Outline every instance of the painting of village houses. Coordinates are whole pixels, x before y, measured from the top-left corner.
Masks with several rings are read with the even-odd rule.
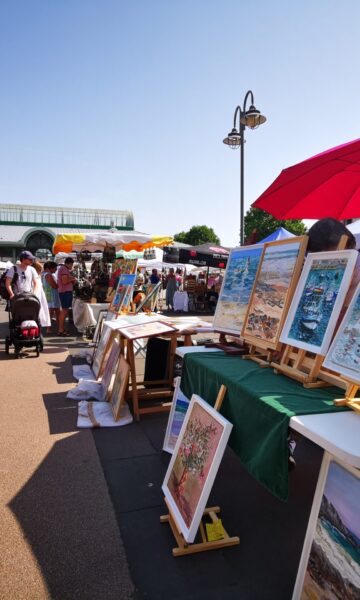
[[[281,326],[286,315],[286,310],[291,299],[289,293],[293,280],[297,277],[305,248],[301,237],[292,239],[294,240],[266,245],[245,320],[243,331],[243,337],[251,342],[267,348],[276,348],[281,330]]]
[[[253,246],[247,246],[233,249],[230,254],[224,279],[218,301],[214,318],[214,329],[217,331],[227,332],[236,335],[240,335],[256,275],[263,248],[262,244]]]

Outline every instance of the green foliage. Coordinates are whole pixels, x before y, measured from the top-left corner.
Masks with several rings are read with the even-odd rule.
[[[193,245],[198,245],[206,243],[211,243],[220,244],[220,239],[215,233],[213,229],[204,225],[198,225],[194,226],[187,232],[182,231],[174,235],[174,240],[179,242],[188,244]]]
[[[302,221],[293,219],[291,220],[278,220],[267,212],[257,208],[250,208],[246,214],[244,220],[245,240],[250,239],[255,229],[256,231],[256,238],[254,241],[258,242],[266,237],[281,227],[296,235],[304,235],[307,231],[306,227]]]

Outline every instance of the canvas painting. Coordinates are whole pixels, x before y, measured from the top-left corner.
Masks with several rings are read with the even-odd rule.
[[[280,241],[264,244],[264,251],[260,261],[259,268],[244,323],[242,335],[248,342],[258,346],[270,349],[277,349],[281,330],[291,299],[294,287],[299,275],[303,260],[306,244],[305,236]]]
[[[101,380],[101,384],[104,391],[104,396],[105,398],[108,394],[112,384],[112,379],[119,359],[120,349],[119,341],[115,338],[113,341],[110,351],[106,359],[104,368]]]
[[[109,309],[111,312],[118,313],[123,307],[126,297],[132,294],[133,286],[135,282],[136,274],[121,274],[119,278],[118,284],[113,298]]]
[[[224,278],[216,307],[213,324],[215,330],[236,335],[240,335],[256,275],[263,248],[263,244],[242,247],[233,249],[230,253]]]
[[[326,355],[349,285],[358,254],[356,250],[344,250],[309,254],[306,259],[298,286],[291,305],[280,340],[287,344],[322,355]]]
[[[152,322],[142,323],[135,325],[127,326],[121,329],[121,334],[128,339],[132,340],[140,338],[149,337],[155,336],[163,334],[175,333],[177,329],[170,325],[163,323],[159,321],[150,321]]]
[[[324,366],[339,373],[349,379],[360,385],[360,284],[359,284],[352,299],[351,303],[345,315],[327,354],[324,362]]]
[[[181,378],[177,376],[173,398],[164,440],[163,449],[164,450],[172,454],[174,450],[179,434],[189,406],[190,401],[183,393],[180,388]]]
[[[115,378],[110,397],[110,401],[115,421],[119,420],[121,413],[121,408],[125,402],[126,393],[129,379],[130,367],[122,354],[120,358]]]
[[[162,488],[170,508],[180,528],[185,540],[190,543],[194,541],[202,516],[232,428],[232,424],[198,396],[194,394],[192,398],[175,447],[164,481]]]
[[[294,591],[293,600],[340,600],[360,598],[360,518],[359,514],[360,498],[360,475],[359,471],[332,459],[331,455],[326,452],[320,474]]]
[[[99,376],[100,369],[104,358],[104,353],[109,340],[110,339],[111,329],[105,325],[102,330],[98,345],[95,351],[93,360],[92,364],[92,368],[95,378]]]

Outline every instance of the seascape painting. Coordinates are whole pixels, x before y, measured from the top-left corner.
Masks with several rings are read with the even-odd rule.
[[[314,526],[314,531],[310,539],[311,547],[304,575],[300,597],[301,600],[353,600],[360,598],[360,518],[359,514],[360,498],[360,481],[358,475],[334,461],[330,461],[319,511]]]
[[[232,425],[197,395],[193,395],[168,468],[162,488],[176,519],[187,542],[193,542],[200,523],[206,503],[231,431]]]
[[[324,362],[324,366],[341,374],[351,379],[360,385],[360,284],[356,290],[351,303],[346,313],[338,331],[331,345]]]
[[[263,248],[262,244],[258,245],[238,248],[233,249],[230,253],[225,274],[215,312],[213,324],[215,330],[240,335],[256,275]]]
[[[357,256],[357,252],[353,250],[338,251],[309,254],[304,265],[303,272],[286,321],[281,337],[281,341],[300,348],[321,354],[326,354],[351,278]]]
[[[172,454],[174,450],[178,437],[188,409],[190,401],[183,393],[180,388],[180,384],[181,378],[177,376],[171,409],[169,416],[167,428],[164,440],[163,449],[164,450]]]
[[[300,252],[305,250],[303,244],[298,238],[284,243],[276,243],[265,244],[265,248],[245,321],[243,333],[245,339],[253,338],[249,340],[269,348],[275,348],[278,342],[281,326],[289,300],[289,289],[298,269]]]

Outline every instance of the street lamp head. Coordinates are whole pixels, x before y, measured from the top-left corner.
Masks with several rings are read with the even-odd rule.
[[[223,141],[223,143],[227,145],[232,149],[236,149],[240,147],[243,142],[242,135],[238,132],[236,128],[233,128],[231,132],[228,135]]]
[[[243,113],[240,119],[240,122],[251,129],[254,129],[266,121],[266,117],[260,113],[260,111],[256,109],[254,105],[251,105],[247,111]]]

